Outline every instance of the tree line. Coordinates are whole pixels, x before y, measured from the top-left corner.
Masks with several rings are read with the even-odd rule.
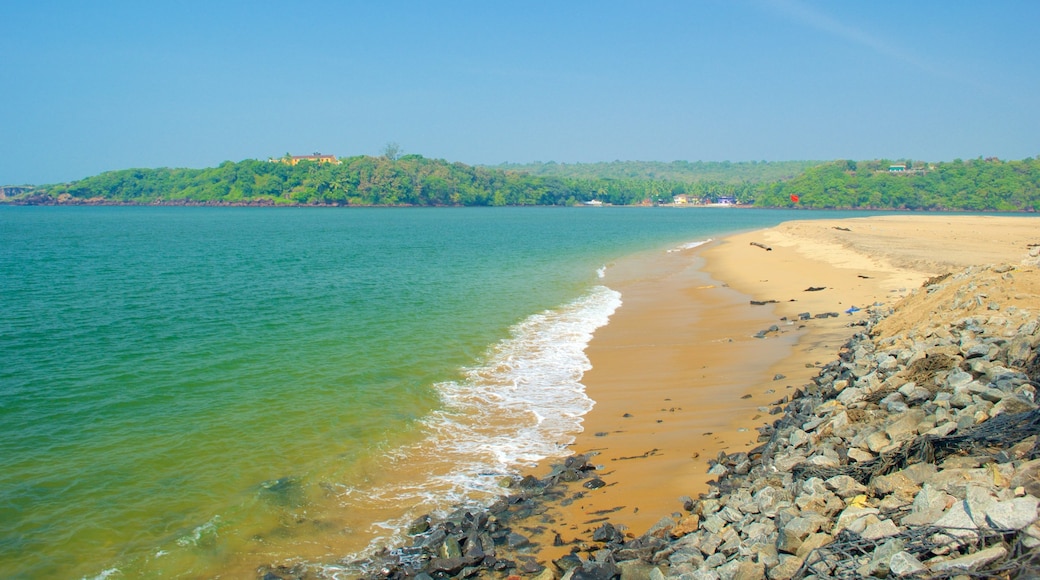
[[[593,200],[615,205],[670,203],[675,195],[733,195],[743,184],[712,182],[691,183],[677,180],[653,180],[642,178],[599,178],[587,176],[541,176],[519,171],[452,163],[412,154],[401,156],[357,156],[339,159],[339,164],[303,160],[294,165],[287,163],[288,159],[227,161],[216,167],[203,169],[164,168],[111,171],[70,183],[37,187],[31,194],[38,202],[54,201],[59,203],[104,202],[146,204],[167,203],[376,206],[485,206],[574,205]]]
[[[812,167],[820,165],[824,161],[783,161],[777,162],[759,161],[737,162],[685,161],[679,160],[670,162],[642,161],[622,161],[587,163],[575,163],[537,162],[523,164],[507,163],[488,167],[543,176],[651,180],[692,183],[699,182],[709,182],[732,184],[770,182],[790,179]]]
[[[995,159],[956,160],[944,163],[902,162],[903,171],[893,172],[889,160],[816,162],[788,162],[805,165],[789,176],[777,177],[770,172],[794,170],[792,165],[756,163],[730,164],[731,174],[723,164],[672,162],[670,173],[659,173],[661,164],[634,162],[611,164],[562,164],[539,175],[510,166],[480,167],[412,155],[351,156],[330,164],[304,160],[293,166],[284,160],[227,162],[207,169],[164,168],[111,171],[71,183],[42,186],[6,200],[13,203],[91,203],[380,206],[486,206],[575,205],[594,200],[605,204],[626,205],[670,203],[677,195],[686,195],[692,202],[712,203],[725,196],[747,206],[766,207],[845,208],[995,211],[1040,211],[1040,160],[1003,161]],[[596,165],[604,169],[604,174],[595,173]]]
[[[909,160],[898,162],[879,160],[863,162],[837,161],[811,168],[791,180],[767,184],[754,194],[753,205],[760,207],[794,207],[841,209],[851,208],[874,209],[995,211],[1040,211],[1040,159],[1030,158],[1018,161],[1004,161],[994,158],[983,158],[931,164]]]

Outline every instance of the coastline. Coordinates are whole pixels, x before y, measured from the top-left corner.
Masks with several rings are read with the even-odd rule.
[[[614,558],[641,569],[672,551],[642,553],[646,543],[658,545],[667,535],[676,541],[698,529],[698,520],[719,507],[717,498],[725,476],[742,473],[733,461],[752,456],[752,469],[771,469],[753,449],[780,418],[789,423],[793,408],[819,404],[820,377],[836,368],[835,357],[894,308],[904,295],[922,296],[922,282],[973,264],[1037,262],[1040,246],[1033,219],[1023,218],[884,216],[808,222],[791,221],[772,228],[733,235],[698,248],[631,257],[612,266],[605,281],[623,294],[623,303],[608,325],[597,331],[587,350],[593,367],[582,380],[596,406],[585,417],[585,430],[571,447],[576,454],[544,476],[545,465],[509,486],[508,495],[483,513],[458,513],[416,535],[414,547],[389,556],[407,568],[406,558],[431,553],[430,570],[458,571],[482,558],[490,571],[516,570],[510,576],[549,580],[574,567],[613,569]],[[484,557],[479,546],[490,547],[487,533],[504,548]],[[1031,307],[1036,294],[1014,295],[1015,304]],[[889,326],[906,319],[905,311],[883,322]],[[936,257],[933,249],[952,247],[959,251]],[[964,235],[979,243],[963,246]],[[443,543],[445,534],[458,540]],[[874,364],[868,355],[861,364]]]
[[[587,350],[593,367],[582,380],[595,404],[572,448],[577,453],[591,453],[609,486],[584,492],[582,498],[561,509],[562,530],[581,538],[591,532],[589,524],[609,515],[609,521],[639,536],[663,517],[681,511],[684,497],[695,497],[709,488],[708,461],[721,453],[745,451],[756,445],[757,427],[773,422],[769,406],[808,382],[858,328],[849,324],[865,323],[868,307],[879,304],[889,308],[931,276],[977,264],[1021,261],[1029,255],[1029,244],[1040,243],[1033,217],[913,215],[786,222],[772,228],[728,236],[704,246],[663,256],[641,256],[610,271],[605,282],[622,292],[623,303],[608,325],[597,332]],[[756,332],[775,326],[777,330],[754,339]],[[826,312],[839,315],[817,319]]]

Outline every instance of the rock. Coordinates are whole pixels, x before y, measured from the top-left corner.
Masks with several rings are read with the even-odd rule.
[[[441,545],[438,551],[439,558],[448,559],[462,558],[462,551],[459,542],[454,537],[448,536]]]
[[[721,580],[721,575],[709,568],[703,568],[696,571],[691,575],[681,575],[680,578],[690,578],[690,580]]]
[[[957,538],[973,538],[977,536],[977,526],[972,518],[966,502],[962,500],[957,502],[946,511],[934,524],[937,527],[944,528],[944,534]]]
[[[1004,413],[1015,414],[1034,410],[1038,408],[1036,404],[1020,395],[1012,394],[1004,397],[992,408],[991,415],[994,416]]]
[[[900,415],[886,427],[885,432],[893,442],[899,443],[914,438],[917,434],[917,425],[925,418],[925,412],[920,409],[913,409]]]
[[[986,513],[998,503],[998,501],[994,494],[987,489],[975,486],[970,486],[967,488],[965,501],[966,505],[966,510],[976,527],[981,528],[988,528],[990,525],[986,518]]]
[[[605,523],[601,526],[593,531],[592,537],[593,541],[600,542],[615,542],[620,543],[624,538],[622,534],[611,523]]]
[[[867,540],[877,540],[881,538],[893,536],[900,534],[901,530],[890,520],[885,519],[867,526],[860,535]]]
[[[1023,367],[1032,356],[1032,340],[1028,337],[1017,337],[1011,341],[1007,346],[1005,355],[1008,364],[1014,367]]]
[[[836,493],[839,497],[846,498],[853,497],[867,492],[867,487],[857,481],[853,478],[847,475],[837,475],[825,481],[827,487]]]
[[[763,563],[746,561],[739,561],[733,574],[729,578],[732,580],[762,580],[766,578],[765,573],[765,567]]]
[[[996,403],[1000,401],[1005,397],[1006,393],[1000,389],[992,387],[984,387],[976,389],[970,389],[971,392],[986,401]]]
[[[934,464],[926,462],[920,462],[908,466],[901,471],[897,472],[905,476],[911,481],[919,486],[930,480],[934,477],[937,472],[937,468]]]
[[[809,553],[816,549],[824,546],[833,542],[833,537],[825,533],[815,533],[807,537],[803,542],[797,551],[796,555],[801,558],[805,558]]]
[[[1011,488],[1017,488],[1022,487],[1026,493],[1035,496],[1040,496],[1040,459],[1036,459],[1019,465],[1014,475],[1011,479],[1010,484]]]
[[[702,521],[701,525],[704,529],[713,534],[718,534],[727,526],[729,522],[721,517],[717,514],[713,514]]]
[[[455,575],[461,571],[466,567],[477,563],[479,560],[475,559],[459,557],[461,558],[433,558],[427,563],[426,570],[430,573],[436,575],[436,573],[445,573],[449,575]]]
[[[945,387],[949,390],[955,390],[959,387],[963,387],[973,381],[974,377],[970,374],[959,369],[956,369],[949,374],[945,382]]]
[[[834,526],[833,533],[835,534],[848,527],[855,522],[869,515],[877,515],[880,511],[876,508],[857,504],[854,500],[846,509],[841,512],[836,521]]]
[[[752,544],[750,548],[755,561],[765,564],[767,569],[778,565],[780,561],[780,554],[774,545],[765,543],[755,543],[752,539]]]
[[[620,574],[618,568],[613,562],[585,562],[580,568],[574,568],[571,576],[572,580],[611,580]]]
[[[921,488],[903,472],[896,472],[889,475],[874,477],[871,481],[870,487],[877,497],[882,497],[890,494],[894,494],[898,497],[907,501],[912,501]]]
[[[954,393],[949,400],[950,405],[953,407],[963,409],[973,405],[973,400],[971,394],[965,390],[961,390]]]
[[[770,486],[765,486],[753,495],[752,500],[756,503],[759,513],[768,517],[774,517],[778,506],[782,498],[782,493],[775,488]]]
[[[819,467],[835,469],[839,468],[841,464],[840,459],[836,456],[830,455],[826,453],[818,453],[810,458],[808,462],[812,465]]]
[[[807,433],[800,429],[795,429],[790,436],[788,440],[792,447],[797,448],[809,443],[810,439]]]
[[[857,448],[850,448],[847,453],[848,459],[858,462],[864,462],[872,460],[876,457],[873,454],[867,451]]]
[[[719,517],[728,522],[731,523],[739,522],[743,518],[743,514],[733,506],[728,505],[718,512]]]
[[[509,548],[514,549],[525,546],[529,545],[530,541],[527,537],[515,532],[512,532],[507,535],[506,542]]]
[[[700,521],[700,517],[694,513],[681,518],[671,530],[670,535],[674,538],[679,538],[696,531],[698,528]]]
[[[771,580],[788,580],[792,579],[802,566],[804,559],[794,556],[781,554],[779,563],[768,571],[768,578]]]
[[[941,490],[936,489],[931,485],[926,483],[914,498],[912,512],[901,520],[902,525],[931,525],[940,519],[944,513],[955,501],[953,497]]]
[[[778,531],[778,535],[776,545],[777,550],[789,554],[797,554],[798,550],[801,546],[804,538],[799,536],[796,530],[788,530],[784,528]]]
[[[867,448],[874,453],[878,453],[889,447],[891,441],[888,435],[885,431],[876,431],[866,437],[865,444]]]
[[[782,529],[788,532],[794,533],[797,538],[802,540],[810,534],[817,532],[820,528],[820,523],[817,518],[801,517],[797,517],[790,520]]]
[[[616,563],[618,568],[621,580],[651,580],[653,571],[657,571],[659,575],[661,571],[654,565],[638,560],[632,560]],[[660,574],[663,579],[663,574]]]
[[[553,564],[562,572],[566,573],[573,569],[579,568],[583,562],[577,555],[570,553],[572,554],[567,554],[553,561]]]
[[[905,543],[899,539],[891,539],[880,545],[874,550],[868,563],[860,567],[857,571],[862,577],[869,577],[873,576],[884,577],[889,575],[890,571],[890,561],[893,555],[904,550]]]
[[[779,472],[789,472],[797,465],[806,461],[806,456],[800,453],[790,453],[782,456],[779,456],[774,459],[774,465]]]
[[[889,573],[898,577],[903,577],[918,574],[926,569],[924,565],[914,556],[905,551],[901,551],[892,555],[889,561]]]
[[[1007,549],[998,545],[975,553],[945,561],[933,563],[929,565],[929,571],[934,573],[951,571],[961,569],[970,571],[978,569],[989,563],[1004,557],[1007,555]]]
[[[923,434],[938,437],[945,437],[957,430],[958,426],[957,422],[946,422],[928,431]]]
[[[1004,501],[996,501],[985,508],[985,520],[992,528],[1002,530],[1022,530],[1037,521],[1037,508],[1040,502],[1036,496],[1026,496]]]
[[[864,389],[856,387],[843,389],[836,399],[844,405],[847,406],[857,403],[866,399],[868,392]]]

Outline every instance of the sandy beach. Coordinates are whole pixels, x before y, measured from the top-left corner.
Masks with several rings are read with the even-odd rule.
[[[1010,217],[927,215],[898,215],[837,220],[792,221],[773,228],[730,236],[693,249],[635,257],[611,267],[605,283],[622,292],[623,304],[606,327],[597,333],[587,351],[593,366],[583,381],[597,406],[585,417],[584,430],[572,448],[576,453],[594,453],[607,487],[583,491],[583,497],[561,509],[557,530],[567,539],[584,537],[598,520],[626,525],[630,534],[640,534],[663,517],[682,509],[682,496],[694,497],[708,488],[707,460],[722,452],[745,450],[757,444],[757,427],[773,422],[770,405],[809,381],[819,365],[834,359],[838,349],[859,328],[853,325],[873,306],[891,306],[930,277],[971,265],[1022,262],[1040,240],[1040,219],[1032,216]]]

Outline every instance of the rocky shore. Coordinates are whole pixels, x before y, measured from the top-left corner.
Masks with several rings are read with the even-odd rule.
[[[1035,265],[974,267],[931,279],[893,308],[875,305],[833,362],[822,364],[812,382],[790,390],[763,410],[777,419],[760,428],[759,446],[746,452],[723,454],[709,462],[711,489],[697,499],[677,498],[676,510],[640,537],[625,533],[623,522],[603,518],[588,523],[581,539],[564,540],[549,510],[554,503],[574,501],[584,490],[610,484],[592,456],[573,456],[544,478],[527,477],[509,482],[510,494],[485,510],[462,510],[440,521],[421,520],[412,525],[410,546],[385,551],[361,562],[343,562],[342,573],[365,578],[716,579],[863,578],[1032,578],[1040,576],[1040,397],[1040,271]],[[257,576],[266,579],[323,577],[321,573],[303,567],[262,568]],[[562,555],[545,558],[547,541]]]

